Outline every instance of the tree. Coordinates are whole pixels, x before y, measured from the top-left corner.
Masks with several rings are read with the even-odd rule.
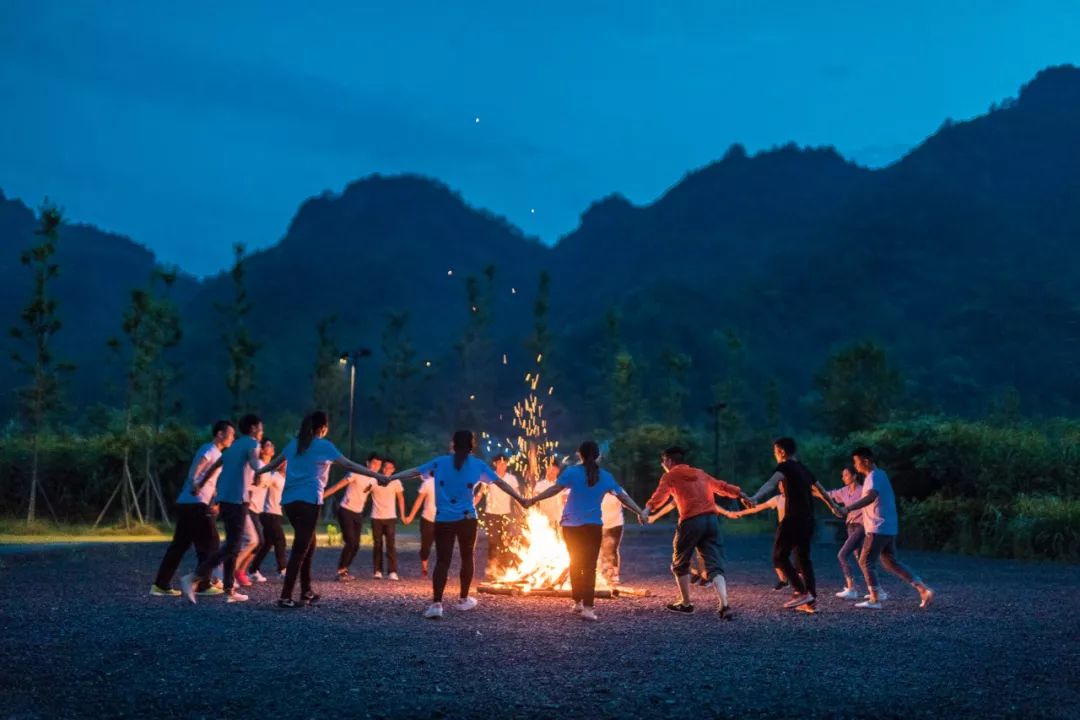
[[[692,363],[692,357],[685,353],[669,350],[664,351],[661,356],[661,362],[664,369],[664,380],[660,385],[662,393],[658,401],[661,419],[670,426],[678,426],[686,422],[686,406],[689,395],[687,376]]]
[[[347,379],[342,367],[342,351],[332,337],[337,318],[335,314],[319,320],[316,326],[318,337],[314,370],[312,399],[313,407],[327,412],[331,422],[331,427],[335,427],[347,390]]]
[[[127,340],[130,357],[127,374],[124,453],[120,484],[99,515],[98,522],[103,518],[116,494],[121,494],[125,523],[130,522],[130,503],[133,503],[140,522],[151,521],[154,499],[163,517],[167,517],[166,507],[157,478],[154,456],[154,450],[165,414],[169,386],[176,377],[176,370],[167,360],[166,353],[178,345],[182,337],[180,314],[168,294],[178,277],[175,269],[155,270],[147,287],[133,290],[129,307],[123,317],[122,328]],[[144,447],[144,481],[141,489],[136,493],[130,465],[130,456],[136,445],[136,436],[141,436]],[[113,338],[108,343],[118,353],[121,349],[120,340]],[[145,501],[145,511],[139,510],[138,501],[140,493]]]
[[[606,331],[606,338],[601,347],[600,361],[597,366],[602,368],[602,383],[606,396],[607,420],[615,434],[623,432],[641,422],[642,410],[639,370],[631,353],[625,348],[620,335],[620,316],[617,309],[611,307],[605,315]]]
[[[382,337],[383,362],[380,374],[377,401],[383,417],[385,438],[394,438],[414,427],[415,412],[414,381],[420,373],[420,367],[416,359],[416,351],[406,333],[409,317],[408,312],[392,312],[388,314]]]
[[[39,224],[34,233],[38,243],[20,254],[20,262],[32,270],[34,277],[31,298],[20,314],[21,325],[10,327],[10,334],[26,351],[13,351],[12,357],[19,371],[29,377],[29,382],[17,390],[19,405],[30,431],[32,442],[31,484],[27,516],[28,525],[35,520],[37,496],[40,492],[55,520],[55,514],[38,478],[40,439],[52,417],[62,404],[62,377],[75,367],[55,358],[50,347],[52,339],[62,326],[58,316],[58,303],[49,293],[49,285],[59,274],[59,266],[54,260],[63,217],[60,209],[46,200],[39,210]]]
[[[491,318],[494,301],[495,266],[489,265],[483,270],[486,282],[483,286],[477,277],[470,275],[465,279],[466,299],[469,313],[465,331],[457,346],[462,365],[464,384],[459,401],[458,422],[465,427],[475,428],[484,427],[486,416],[485,409],[493,401],[494,376],[493,347],[490,335]]]
[[[839,438],[851,432],[871,429],[887,418],[901,396],[902,382],[899,372],[890,365],[884,348],[871,339],[840,349],[832,354],[813,380],[819,396],[816,409],[828,432]]]
[[[248,395],[255,385],[255,372],[254,357],[259,348],[259,344],[255,343],[248,331],[245,320],[251,309],[251,304],[247,294],[244,262],[246,258],[245,244],[237,243],[233,245],[234,255],[234,263],[230,272],[233,282],[233,297],[231,303],[215,303],[215,308],[223,315],[225,331],[223,336],[229,360],[229,366],[226,377],[226,385],[232,397],[232,413],[237,416],[248,409]]]
[[[526,343],[526,348],[533,357],[547,358],[551,342],[551,338],[548,326],[548,317],[550,297],[550,276],[546,270],[542,270],[539,275],[537,297],[533,307],[534,324],[532,333]]]

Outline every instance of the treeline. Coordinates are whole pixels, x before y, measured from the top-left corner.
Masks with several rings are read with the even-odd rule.
[[[531,390],[547,405],[544,415],[566,454],[586,435],[604,443],[607,462],[636,497],[643,498],[656,481],[658,451],[675,442],[693,447],[696,463],[751,490],[771,468],[770,440],[778,434],[799,435],[809,465],[831,486],[853,445],[870,444],[877,448],[905,504],[905,541],[914,545],[1004,556],[1076,558],[1077,457],[1080,435],[1076,421],[1027,421],[1021,416],[1019,395],[1011,390],[990,399],[984,418],[964,420],[933,414],[909,393],[904,377],[879,343],[867,339],[835,349],[814,375],[812,388],[798,392],[803,427],[793,427],[782,410],[781,394],[794,392],[755,372],[753,355],[734,329],[703,328],[720,351],[707,389],[692,383],[693,354],[671,347],[648,356],[622,336],[623,320],[617,307],[606,313],[604,333],[585,342],[560,335],[549,326],[550,276],[539,271],[530,318],[522,326],[522,346],[531,361],[524,381],[494,340],[493,321],[498,307],[495,265],[463,278],[459,309],[465,320],[450,361],[426,355],[413,344],[408,313],[389,312],[377,346],[365,348],[343,345],[332,311],[313,321],[315,333],[310,351],[309,405],[331,413],[332,439],[348,453],[379,449],[406,466],[441,451],[453,427],[468,427],[499,438],[515,436],[511,406]],[[206,429],[187,415],[176,386],[185,369],[176,352],[185,330],[171,294],[176,272],[160,269],[132,293],[110,345],[121,382],[116,403],[78,410],[64,405],[63,386],[71,365],[51,351],[63,314],[49,287],[62,270],[54,260],[63,216],[54,205],[40,210],[36,245],[21,256],[36,280],[19,325],[11,330],[26,383],[19,391],[20,415],[5,426],[0,454],[0,515],[36,518],[43,502],[54,518],[66,521],[95,521],[106,506],[151,521],[168,513],[195,447],[205,440]],[[268,347],[252,338],[246,250],[237,244],[230,276],[233,293],[214,306],[223,358],[220,406],[234,416],[253,410],[265,416],[269,436],[282,443],[295,432],[304,408],[268,412],[257,406],[261,368],[272,367],[281,346]],[[358,366],[370,379],[361,389],[352,386]],[[585,355],[568,357],[571,345]]]

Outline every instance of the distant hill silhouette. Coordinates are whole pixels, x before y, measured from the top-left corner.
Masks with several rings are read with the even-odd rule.
[[[751,156],[735,145],[724,158],[686,176],[650,205],[636,206],[615,194],[587,208],[578,227],[550,249],[495,215],[472,208],[441,183],[418,177],[370,177],[303,203],[279,244],[251,256],[249,272],[255,338],[265,344],[258,363],[259,404],[266,410],[302,410],[309,397],[317,321],[335,313],[341,345],[378,347],[387,311],[408,310],[414,346],[440,368],[438,394],[459,394],[454,346],[469,315],[462,279],[496,266],[493,350],[511,355],[509,366],[498,364],[499,407],[510,406],[524,357],[538,273],[545,268],[552,274],[550,325],[556,342],[552,357],[568,422],[583,429],[604,421],[601,412],[579,399],[597,397],[598,349],[605,336],[607,310],[620,309],[621,338],[641,366],[645,393],[654,397],[664,382],[664,352],[691,354],[689,420],[699,419],[715,385],[729,376],[730,353],[724,331],[732,328],[745,345],[740,392],[755,398],[772,378],[781,389],[783,417],[802,422],[801,399],[832,348],[872,336],[887,346],[921,403],[955,412],[976,413],[1007,386],[1019,390],[1026,411],[1049,414],[1080,413],[1080,151],[1080,69],[1064,65],[1042,71],[1012,99],[967,122],[949,122],[892,166],[873,171],[854,165],[829,148],[801,149],[792,144]],[[146,280],[155,262],[151,252],[126,238],[71,224],[62,232],[58,292],[64,325],[58,351],[79,361],[73,395],[78,404],[110,400],[107,379],[122,372],[106,362],[105,338],[117,334],[128,291]],[[219,319],[212,306],[230,293],[225,274],[197,282],[184,276],[176,289],[185,317],[183,392],[189,409],[202,420],[226,407]],[[25,205],[0,197],[0,321],[10,325],[26,297],[28,274],[18,263],[18,250],[30,242],[35,219]],[[364,371],[370,389],[377,358]]]

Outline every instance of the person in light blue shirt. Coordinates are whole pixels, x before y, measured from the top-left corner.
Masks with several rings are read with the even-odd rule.
[[[474,434],[466,429],[454,433],[451,444],[452,454],[440,456],[414,468],[396,473],[390,479],[409,480],[429,475],[433,477],[436,509],[435,524],[436,565],[432,575],[433,600],[423,615],[430,620],[443,618],[442,600],[456,541],[461,559],[460,582],[460,600],[454,608],[464,611],[473,610],[479,602],[469,594],[474,571],[474,553],[478,524],[473,494],[477,484],[494,484],[524,506],[524,498],[510,485],[501,479],[488,464],[472,455],[475,445]]]
[[[865,535],[859,561],[868,589],[866,601],[857,603],[856,607],[867,609],[879,609],[886,596],[878,584],[876,565],[879,556],[886,569],[914,587],[920,595],[920,608],[928,607],[936,594],[905,565],[896,558],[896,537],[898,533],[898,516],[894,492],[888,477],[875,463],[872,450],[866,446],[853,450],[853,462],[857,471],[865,475],[861,499],[845,507],[843,511],[848,514],[862,509],[862,519]]]
[[[283,608],[295,608],[301,605],[291,597],[298,575],[300,580],[302,604],[315,604],[321,598],[311,587],[311,569],[316,543],[316,529],[331,466],[337,465],[357,474],[375,478],[381,485],[389,481],[385,476],[347,458],[326,437],[329,432],[329,419],[324,411],[315,411],[304,417],[297,438],[293,439],[279,456],[258,470],[257,474],[272,472],[282,464],[287,463],[282,500],[282,507],[294,530],[294,538],[279,599],[276,605]]]
[[[623,505],[641,518],[644,512],[617,483],[611,473],[599,467],[600,447],[593,441],[585,441],[577,451],[582,464],[569,467],[560,474],[555,485],[526,501],[527,507],[569,490],[561,521],[562,532],[570,558],[570,578],[575,611],[587,620],[596,620],[594,606],[596,571],[603,533],[602,502],[606,494],[613,493]]]

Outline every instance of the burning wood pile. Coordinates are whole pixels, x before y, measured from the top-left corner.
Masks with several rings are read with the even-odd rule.
[[[480,593],[504,595],[530,595],[544,597],[570,597],[569,566],[569,556],[565,545],[561,539],[557,530],[542,511],[532,507],[527,513],[521,534],[511,542],[512,551],[517,560],[510,567],[497,569],[493,577],[477,586]],[[622,586],[612,586],[598,570],[596,584],[596,598],[611,598],[621,596],[647,596],[649,591]]]

